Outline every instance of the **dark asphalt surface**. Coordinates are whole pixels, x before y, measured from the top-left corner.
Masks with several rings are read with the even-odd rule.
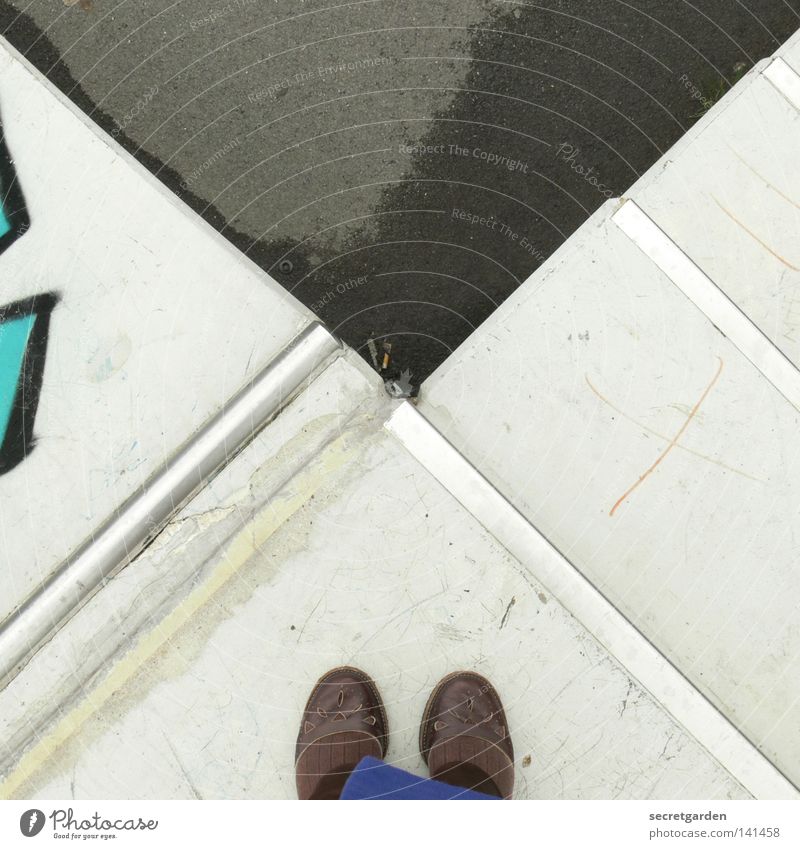
[[[711,97],[800,28],[800,0],[544,0],[538,3],[473,0],[335,2],[331,0],[44,0],[0,2],[0,29],[8,40],[187,202],[314,311],[370,362],[391,343],[393,369],[410,369],[418,384],[609,196],[620,194],[685,132],[702,110],[692,90]]]

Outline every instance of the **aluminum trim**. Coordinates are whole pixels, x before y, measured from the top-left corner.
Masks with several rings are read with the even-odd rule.
[[[626,200],[619,210],[612,216],[612,220],[631,240],[708,318],[792,405],[800,411],[800,371],[750,319],[633,200]]]
[[[96,592],[147,545],[177,511],[200,490],[219,469],[228,464],[333,356],[342,350],[341,343],[317,321],[307,326],[285,349],[242,388],[197,432],[81,544],[29,598],[0,625],[0,687],[4,687],[22,668],[36,651]]]
[[[782,58],[777,57],[766,67],[762,74],[796,109],[800,109],[800,76]]]

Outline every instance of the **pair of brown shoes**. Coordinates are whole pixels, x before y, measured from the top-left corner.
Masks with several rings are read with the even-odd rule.
[[[434,779],[453,785],[508,799],[512,796],[514,778],[513,749],[501,700],[488,680],[474,672],[455,672],[442,679],[432,692],[425,707],[420,728],[420,751]],[[299,799],[337,799],[350,773],[364,756],[384,758],[388,750],[388,724],[381,696],[374,682],[361,670],[351,667],[340,667],[327,672],[315,686],[304,710],[296,748],[296,776]]]

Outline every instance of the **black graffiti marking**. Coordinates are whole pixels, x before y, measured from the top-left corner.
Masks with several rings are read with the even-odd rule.
[[[0,449],[0,475],[7,473],[21,463],[31,452],[35,446],[33,430],[43,379],[50,324],[50,315],[60,299],[56,293],[46,293],[0,307],[0,324],[13,319],[36,314],[36,318],[29,337],[22,367],[18,380],[12,410]]]
[[[0,223],[5,220],[11,228],[0,236],[0,255],[6,250],[30,228],[30,220],[22,190],[16,175],[12,158],[7,147],[3,127],[0,122],[0,203],[2,207],[2,217]]]

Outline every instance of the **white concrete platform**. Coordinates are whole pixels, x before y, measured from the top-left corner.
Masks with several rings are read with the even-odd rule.
[[[651,641],[789,777],[800,781],[797,727],[800,720],[800,632],[797,627],[800,575],[796,569],[800,464],[799,413],[610,219],[618,202],[609,202],[462,346],[426,384],[419,407],[433,424]]]
[[[375,386],[346,357],[333,364],[215,482],[213,489],[183,511],[165,534],[74,618],[55,646],[51,644],[0,696],[0,716],[15,718],[2,737],[22,742],[31,705],[55,697],[67,706],[25,744],[28,752],[7,768],[0,795],[30,798],[293,798],[293,748],[299,712],[317,676],[342,662],[361,665],[374,676],[386,699],[392,737],[389,761],[425,775],[416,746],[420,714],[431,688],[444,673],[464,666],[487,673],[503,692],[517,754],[517,798],[748,798],[748,792],[650,697],[612,656],[382,427],[391,402],[376,402]],[[67,644],[92,646],[92,661],[75,660],[76,676],[90,679],[72,701],[44,687]],[[114,663],[101,656],[112,623],[134,635]],[[169,566],[169,596],[153,603],[153,585]]]
[[[60,300],[52,314],[43,384],[34,429],[34,448],[26,460],[0,478],[0,622],[13,611],[70,552],[238,389],[314,319],[312,315],[195,215],[0,41],[0,103],[4,132],[30,216],[30,229],[0,256],[3,289],[0,306],[46,292],[57,292]]]

